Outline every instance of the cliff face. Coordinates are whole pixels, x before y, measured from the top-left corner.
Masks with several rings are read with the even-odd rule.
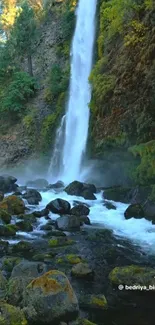
[[[99,16],[98,37],[96,45],[98,49],[96,62],[90,77],[93,90],[92,100],[90,105],[91,116],[89,148],[92,157],[98,158],[102,159],[105,172],[107,176],[107,182],[113,183],[134,182],[142,184],[155,183],[155,1],[136,1],[132,0],[127,2],[122,0],[110,0],[108,1],[100,1],[99,6]]]
[[[69,78],[70,44],[74,27],[74,11],[76,2],[72,3],[73,1],[64,0],[66,1],[53,1],[49,3],[46,13],[38,25],[38,37],[34,47],[32,58],[33,73],[37,83],[37,90],[32,98],[29,99],[25,106],[25,110],[26,114],[16,124],[16,120],[13,124],[0,122],[0,164],[1,168],[20,163],[26,159],[36,158],[50,153],[54,142],[55,132],[65,108],[65,103],[67,94]],[[27,62],[24,56],[20,64],[22,71],[27,72]]]

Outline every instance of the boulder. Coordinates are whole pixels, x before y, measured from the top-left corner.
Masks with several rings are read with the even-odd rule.
[[[25,241],[22,241],[18,242],[19,243],[13,245],[12,250],[14,253],[19,253],[30,252],[33,247],[32,243]]]
[[[0,257],[1,257],[7,254],[8,252],[9,247],[9,243],[6,241],[0,240]]]
[[[24,201],[20,198],[16,196],[12,195],[5,197],[1,203],[0,201],[0,210],[2,209],[13,215],[16,215],[24,213],[25,207]]]
[[[10,212],[9,214],[6,210],[0,209],[0,220],[6,224],[9,224],[11,221],[11,217]]]
[[[148,200],[143,204],[143,206],[145,217],[146,219],[151,220],[154,225],[155,223],[155,202]]]
[[[137,285],[147,286],[151,285],[154,286],[155,284],[155,269],[147,267],[144,267],[136,265],[130,265],[128,266],[116,267],[110,272],[109,277],[110,280],[113,285],[120,285],[118,284],[125,285],[130,285],[128,286]]]
[[[91,310],[100,310],[98,311],[106,310],[108,307],[108,305],[106,297],[102,294],[98,294],[96,295],[85,295],[82,297],[80,297],[80,307],[81,305],[82,309]]]
[[[78,302],[76,296],[70,283],[65,274],[57,270],[52,270],[39,277],[33,280],[27,287],[24,294],[24,308],[27,320],[31,323],[48,324],[46,325],[56,324],[65,319],[69,322],[70,321],[76,318],[79,310],[78,306]]]
[[[3,175],[1,176],[0,177],[0,191],[2,191],[4,193],[8,193],[14,191],[16,191],[18,187],[18,186],[19,185],[15,184],[17,180],[15,177],[7,175]]]
[[[88,216],[83,215],[85,216],[80,216],[80,225],[87,224],[85,225],[90,225],[91,223],[89,218],[88,217]]]
[[[84,278],[88,279],[93,277],[94,275],[94,271],[91,269],[87,263],[81,263],[83,262],[79,263],[78,264],[73,266],[71,271],[71,275],[77,278]]]
[[[42,199],[41,194],[35,189],[28,189],[22,196],[23,198],[27,200],[28,204],[33,205],[38,205],[39,203]]]
[[[115,187],[106,188],[104,189],[103,196],[104,199],[108,200],[117,201],[115,202],[129,203],[130,201],[129,195],[131,191],[131,188],[126,188],[119,186],[113,186]]]
[[[31,181],[31,180],[26,183],[26,184],[27,187],[31,187],[41,189],[39,188],[44,188],[48,187],[48,183],[49,184],[47,180],[42,178],[39,179],[38,179]]]
[[[56,237],[52,237],[52,239],[50,239],[48,243],[49,245],[49,247],[53,248],[60,247],[64,247],[70,245],[71,245],[75,242],[71,239],[70,240],[67,236],[63,237],[65,236],[58,237],[54,236]]]
[[[0,317],[0,323],[3,325],[27,325],[27,319],[26,321],[24,313],[21,309],[14,306],[10,305],[5,302],[1,301],[0,304],[0,312],[1,310]]]
[[[87,200],[96,200],[96,198],[93,192],[92,193],[90,189],[87,189],[82,192],[82,197]]]
[[[34,214],[35,213],[31,213],[29,214],[20,214],[17,216],[15,217],[18,219],[20,219],[26,222],[30,222],[31,224],[36,222],[36,218]]]
[[[60,230],[67,231],[79,231],[80,229],[80,218],[76,216],[72,215],[64,215],[66,216],[62,216],[58,218],[57,217],[56,224],[56,228]]]
[[[14,277],[24,276],[22,277],[30,277],[34,278],[39,276],[46,272],[47,271],[46,266],[46,265],[40,262],[30,262],[26,260],[23,260],[13,268],[11,275],[12,279]]]
[[[126,210],[124,214],[125,218],[128,219],[133,218],[131,217],[136,218],[144,218],[144,212],[143,207],[139,204],[133,204],[129,206]]]
[[[70,213],[70,211],[71,207],[69,202],[65,200],[59,198],[54,200],[47,204],[49,205],[46,206],[46,210],[47,209],[56,214],[66,214]]]
[[[96,193],[96,189],[95,185],[91,184],[88,184],[77,181],[75,181],[71,183],[63,190],[68,194],[71,195],[80,196],[85,198],[89,200],[93,200],[97,198],[92,194],[95,193]]]
[[[90,212],[90,209],[86,206],[84,204],[80,204],[75,206],[70,210],[71,215],[81,216],[83,215],[87,216]]]

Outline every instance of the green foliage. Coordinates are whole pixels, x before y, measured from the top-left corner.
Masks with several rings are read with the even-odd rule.
[[[142,43],[144,42],[147,28],[145,27],[143,23],[138,21],[139,20],[132,20],[129,26],[131,27],[131,31],[124,37],[125,45],[126,46],[135,46],[140,43]]]
[[[137,156],[140,158],[140,162],[134,174],[136,181],[140,184],[152,184],[154,183],[155,175],[155,140],[152,140],[152,141],[131,147],[130,146],[129,150],[136,158]]]
[[[9,85],[6,89],[3,96],[2,101],[1,112],[6,113],[13,113],[15,118],[19,117],[25,113],[24,108],[25,110],[25,105],[28,98],[32,97],[35,91],[35,82],[34,78],[30,77],[27,73],[23,72],[16,72],[14,75],[12,80]]]
[[[146,9],[150,10],[148,9],[153,9],[155,4],[154,5],[154,0],[145,0],[145,3]]]

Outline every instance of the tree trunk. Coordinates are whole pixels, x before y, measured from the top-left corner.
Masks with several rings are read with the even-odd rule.
[[[32,63],[32,59],[31,55],[28,55],[28,71],[31,77],[32,75],[33,77],[33,72]]]

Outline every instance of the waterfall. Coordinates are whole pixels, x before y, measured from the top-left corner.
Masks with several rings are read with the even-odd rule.
[[[69,94],[69,98],[66,112],[64,136],[64,142],[61,153],[61,167],[58,178],[67,183],[80,178],[81,166],[82,161],[86,148],[88,134],[89,120],[89,109],[88,105],[91,98],[91,88],[88,79],[92,68],[93,48],[95,33],[95,17],[97,0],[79,0],[79,1],[76,13],[77,17],[76,22],[76,26],[72,44],[71,55],[71,70]],[[57,138],[56,140],[56,148],[58,145]],[[57,150],[55,148],[54,156]],[[52,168],[50,168],[51,172],[52,174]]]

